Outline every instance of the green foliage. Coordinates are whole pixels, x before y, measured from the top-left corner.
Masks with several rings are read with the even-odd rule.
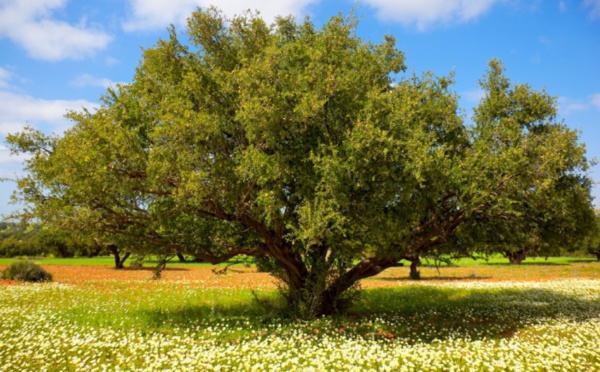
[[[259,256],[254,258],[254,261],[258,272],[275,272],[277,267],[276,261],[271,257],[267,256]]]
[[[43,282],[52,281],[52,276],[49,272],[45,271],[42,267],[30,261],[20,261],[12,264],[8,267],[2,271],[2,279],[6,279],[10,280],[30,282]]]
[[[473,113],[473,126],[463,124],[456,94],[452,90],[453,76],[398,76],[405,69],[403,53],[396,48],[394,38],[387,35],[379,45],[357,38],[355,18],[333,17],[319,31],[308,19],[298,24],[292,18],[278,18],[271,27],[252,13],[228,19],[215,8],[194,11],[188,22],[187,42],[180,42],[176,32],[145,51],[131,84],[108,90],[97,112],[70,112],[74,127],[59,138],[30,129],[6,137],[12,152],[31,154],[16,197],[29,205],[21,217],[36,219],[61,230],[85,232],[91,238],[143,254],[170,255],[185,253],[215,264],[239,255],[268,256],[278,263],[276,275],[284,281],[290,306],[307,308],[315,315],[332,313],[339,309],[338,302],[359,280],[379,273],[408,255],[425,257],[451,253],[466,256],[471,248],[495,252],[532,241],[537,245],[555,245],[579,233],[591,209],[585,150],[576,133],[558,120],[555,98],[524,85],[511,85],[499,61],[494,60],[481,84],[487,95]]]
[[[585,252],[592,255],[596,256],[597,260],[600,261],[600,210],[595,210],[596,213],[594,217],[594,222],[587,232],[577,243],[576,247]]]
[[[78,256],[96,256],[103,252],[90,241],[81,237],[75,232],[73,232],[45,227],[38,224],[21,224],[6,222],[0,223],[0,257],[32,256],[37,257],[50,255],[63,258]]]

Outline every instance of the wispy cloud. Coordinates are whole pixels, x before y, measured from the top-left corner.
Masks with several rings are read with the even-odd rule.
[[[71,81],[71,84],[77,87],[82,87],[93,86],[105,88],[112,87],[116,87],[117,84],[126,84],[122,82],[116,82],[106,78],[98,78],[93,76],[89,74],[81,74]]]
[[[595,93],[597,94],[592,94],[590,97],[590,102],[596,109],[600,110],[600,93]]]
[[[567,11],[567,2],[565,0],[561,0],[560,2],[559,0],[559,9],[562,13],[563,12]]]
[[[84,20],[74,25],[53,18],[53,11],[63,8],[66,4],[66,0],[38,0],[34,1],[12,0],[4,0],[0,6],[0,38],[7,38],[25,49],[30,56],[37,59],[55,61],[66,59],[80,59],[106,47],[112,38],[100,29],[88,26]]]
[[[463,92],[463,96],[467,101],[476,103],[482,100],[485,96],[485,91],[482,89],[473,89],[475,90],[471,90]]]
[[[4,87],[8,86],[9,83],[8,83],[11,78],[11,76],[12,74],[7,70],[1,67],[0,68],[0,88],[4,88]]]
[[[217,2],[210,0],[172,0],[167,2],[163,0],[129,0],[131,12],[131,17],[123,25],[124,30],[131,31],[157,29],[165,29],[169,24],[184,25],[187,18],[198,7],[207,7],[211,5],[216,5],[228,16],[239,14],[247,10],[256,10],[260,11],[262,17],[268,21],[272,21],[276,16],[283,15],[290,15],[301,16],[305,14],[308,5],[320,2],[320,0],[282,0],[274,1],[252,0],[225,0]]]
[[[105,61],[106,65],[111,66],[113,66],[119,63],[119,61],[118,59],[114,57],[109,56],[105,58]]]
[[[80,110],[84,108],[92,109],[99,106],[95,103],[84,100],[48,100],[36,98],[27,95],[5,91],[0,91],[0,135],[4,135],[22,130],[25,125],[28,124],[47,132],[53,132],[60,133],[67,129],[72,125],[64,116],[68,110]]]
[[[590,14],[591,17],[595,19],[596,18],[600,18],[600,0],[584,0],[583,5],[584,3],[584,7],[589,8]]]
[[[0,145],[0,164],[3,168],[7,165],[13,165],[20,164],[27,159],[31,156],[27,154],[13,155],[10,154],[10,149],[4,146]],[[2,174],[0,171],[0,178],[9,176],[7,174]]]
[[[566,97],[559,97],[558,101],[559,105],[560,112],[565,115],[567,115],[572,112],[589,110],[593,108],[600,110],[600,93],[592,94],[586,98],[577,100]]]
[[[543,45],[549,48],[552,48],[554,45],[553,41],[547,37],[545,36],[540,36],[538,39],[539,42]]]
[[[397,22],[410,27],[415,26],[420,32],[441,24],[463,23],[475,19],[484,14],[491,9],[493,5],[503,0],[480,0],[476,1],[466,0],[405,0],[401,1],[395,0],[364,0],[364,3],[369,5],[375,9],[379,18],[383,20]]]

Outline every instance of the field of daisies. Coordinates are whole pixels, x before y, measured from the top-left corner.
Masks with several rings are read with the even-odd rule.
[[[233,288],[210,286],[205,281],[180,279],[167,281],[133,280],[91,280],[75,283],[24,284],[6,283],[0,285],[0,371],[318,371],[600,371],[600,279],[572,279],[518,282],[455,281],[451,282],[391,282],[387,287],[365,289],[361,301],[347,315],[304,322],[289,319],[269,307],[278,297],[272,288]]]

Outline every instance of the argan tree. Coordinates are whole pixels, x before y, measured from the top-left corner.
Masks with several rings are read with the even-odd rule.
[[[186,253],[215,264],[239,255],[266,257],[275,263],[274,273],[283,281],[285,298],[298,315],[308,317],[333,313],[344,308],[360,280],[377,274],[408,256],[422,256],[442,246],[464,251],[470,247],[456,243],[465,238],[489,241],[498,234],[487,228],[498,221],[516,226],[524,233],[557,214],[570,221],[569,202],[560,192],[576,193],[589,209],[589,185],[585,173],[587,163],[576,133],[555,120],[557,103],[548,95],[525,86],[512,86],[504,76],[501,64],[494,60],[482,85],[488,94],[474,114],[474,125],[463,124],[450,77],[398,76],[405,68],[404,56],[389,35],[379,44],[365,42],[355,35],[356,21],[337,16],[318,30],[309,20],[297,24],[292,18],[278,18],[271,27],[251,13],[228,20],[217,9],[197,10],[189,19],[186,42],[180,42],[175,31],[146,51],[131,83],[108,91],[99,110],[69,113],[75,125],[60,138],[29,130],[7,137],[13,152],[31,154],[16,196],[30,205],[24,214],[66,229],[76,229],[136,252],[163,254]],[[534,208],[539,218],[531,218]]]
[[[576,247],[596,257],[598,262],[600,262],[600,210],[595,210],[596,213],[594,217],[594,224],[587,231],[587,232],[578,243]]]

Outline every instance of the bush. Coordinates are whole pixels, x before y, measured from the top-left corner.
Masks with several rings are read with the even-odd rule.
[[[24,261],[20,262],[16,262],[10,265],[9,267],[2,271],[2,279],[6,279],[20,281],[33,282],[37,282],[52,281],[52,276],[49,272],[45,271],[42,267],[30,261]]]
[[[136,257],[135,259],[130,262],[129,267],[131,269],[139,270],[144,268],[143,261],[144,261],[144,257],[143,256],[141,257]]]

